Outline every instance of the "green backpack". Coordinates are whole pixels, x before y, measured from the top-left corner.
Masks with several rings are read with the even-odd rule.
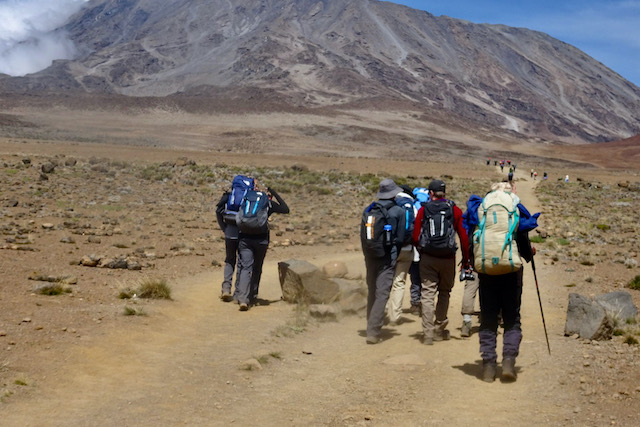
[[[522,263],[515,240],[515,234],[517,230],[520,217],[518,207],[520,200],[515,194],[503,191],[498,190],[487,193],[478,209],[478,216],[479,224],[473,235],[474,267],[477,272],[492,275],[499,275],[514,272],[521,268]]]

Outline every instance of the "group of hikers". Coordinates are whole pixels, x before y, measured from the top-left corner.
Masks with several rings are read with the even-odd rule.
[[[391,179],[383,179],[379,184],[377,199],[366,207],[362,215],[360,234],[366,269],[366,281],[368,289],[366,344],[376,344],[383,340],[382,328],[386,323],[393,328],[401,321],[402,306],[407,278],[411,278],[411,312],[421,315],[422,341],[426,346],[450,339],[448,311],[451,291],[455,283],[456,271],[457,235],[460,243],[461,259],[460,280],[465,282],[462,310],[461,337],[471,337],[476,293],[479,293],[480,311],[479,341],[483,365],[482,380],[493,382],[497,374],[497,338],[499,325],[503,325],[502,378],[508,381],[516,380],[515,362],[522,338],[520,315],[523,270],[522,260],[531,261],[535,253],[527,234],[536,227],[539,214],[531,215],[520,202],[510,179],[504,182],[495,183],[484,197],[471,195],[465,213],[452,201],[446,198],[446,183],[440,180],[432,180],[427,188],[399,186]],[[269,216],[274,213],[289,214],[289,208],[282,198],[270,187],[263,188],[256,179],[239,174],[218,202],[216,212],[217,220],[225,236],[226,256],[220,299],[225,302],[236,301],[242,312],[259,303],[258,294],[262,268],[269,242]],[[236,286],[232,293],[233,271],[237,269]]]
[[[465,282],[462,310],[463,319],[460,336],[467,337],[471,335],[471,317],[474,311],[475,295],[479,291],[480,313],[479,341],[483,365],[482,380],[493,382],[497,374],[497,333],[500,322],[504,330],[502,356],[502,379],[513,382],[516,378],[515,362],[522,337],[520,318],[523,270],[522,259],[529,262],[535,253],[527,234],[536,227],[539,214],[531,215],[521,203],[509,181],[495,183],[483,198],[473,194],[468,201],[465,214],[453,201],[446,199],[446,184],[440,180],[432,180],[427,189],[398,186],[392,179],[385,179],[380,182],[376,200],[364,209],[361,225],[361,240],[367,272],[366,279],[368,290],[367,313],[367,344],[377,344],[383,339],[382,330],[387,314],[389,326],[395,326],[399,319],[407,274],[412,276],[411,284],[419,283],[419,299],[417,303],[412,290],[411,304],[420,308],[422,324],[422,342],[427,345],[450,339],[448,312],[450,293],[454,285],[456,272],[457,234],[462,255],[460,279]],[[413,199],[424,198],[425,191],[429,194],[426,201]],[[417,263],[418,267],[411,272],[411,266]],[[477,282],[473,271],[478,274]]]

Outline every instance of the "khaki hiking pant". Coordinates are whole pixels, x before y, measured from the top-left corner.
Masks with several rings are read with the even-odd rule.
[[[414,257],[413,249],[409,250],[404,250],[400,251],[397,260],[393,282],[387,306],[387,312],[390,322],[398,322],[402,312],[402,305],[404,297],[404,293],[408,276],[408,272]]]
[[[464,290],[462,302],[461,313],[463,315],[473,315],[475,312],[475,305],[476,295],[478,291],[479,285],[479,281],[477,278],[473,280],[468,280],[464,281]]]
[[[421,291],[422,317],[422,327],[425,338],[433,338],[436,324],[442,329],[437,332],[442,333],[448,321],[447,314],[449,306],[450,294],[455,282],[455,257],[451,258],[438,258],[422,253],[420,263]]]

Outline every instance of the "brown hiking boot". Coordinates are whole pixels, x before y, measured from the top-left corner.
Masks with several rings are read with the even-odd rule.
[[[239,307],[239,311],[248,311],[249,307],[248,304],[244,303],[240,303]]]
[[[482,380],[486,382],[494,382],[497,372],[497,366],[496,362],[483,362],[483,365]]]
[[[465,321],[464,321],[461,327],[460,337],[470,337],[471,335],[471,326],[472,328],[471,322]]]
[[[438,341],[449,340],[450,338],[450,334],[449,330],[445,329],[448,324],[448,319],[443,320],[445,321],[435,323],[434,334],[434,338],[433,336],[434,341]]]
[[[508,358],[503,358],[502,363],[502,380],[509,382],[515,381],[517,377],[515,367],[515,358],[510,357]]]

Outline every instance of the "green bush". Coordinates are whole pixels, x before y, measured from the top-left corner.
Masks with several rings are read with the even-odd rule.
[[[627,287],[634,290],[640,290],[640,275],[636,275],[628,284]]]
[[[546,239],[538,235],[534,236],[533,235],[530,239],[531,243],[535,243],[539,244],[540,243],[544,243]]]

